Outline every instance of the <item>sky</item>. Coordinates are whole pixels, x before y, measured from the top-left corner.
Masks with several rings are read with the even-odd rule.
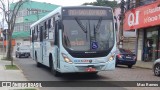
[[[62,6],[73,6],[82,5],[84,3],[89,3],[97,1],[95,0],[33,0],[31,1],[44,2],[49,3]],[[20,0],[9,0],[12,2],[12,1],[15,2]],[[116,1],[120,2],[122,0],[116,0]],[[0,14],[0,21],[1,23],[1,18],[2,18]],[[110,0],[108,1],[112,1],[114,0]]]
[[[50,3],[62,6],[71,6],[82,5],[84,3],[88,2],[88,3],[97,1],[95,0],[34,0],[32,1],[45,2]],[[115,0],[118,1],[122,1],[120,0]],[[114,0],[110,0],[108,1],[112,1]]]
[[[97,0],[32,0],[35,1],[42,2],[46,2],[58,5],[65,6],[72,6],[81,5],[86,2],[95,2]]]

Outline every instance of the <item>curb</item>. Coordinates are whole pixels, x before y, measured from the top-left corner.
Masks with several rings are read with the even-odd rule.
[[[139,66],[133,66],[137,68],[148,69],[152,70],[152,68]]]
[[[29,81],[25,75],[24,74],[22,69],[15,63],[14,64],[15,58],[13,58],[13,64],[15,65],[20,69],[16,71],[21,71],[19,72],[23,74],[23,78],[27,81]],[[32,89],[39,90],[41,90],[37,87],[28,87]],[[1,66],[5,69],[3,70],[7,70],[6,69],[5,65],[9,65],[11,64],[6,64]],[[27,90],[28,88],[24,89],[26,88],[22,88],[18,89],[18,90]],[[2,58],[0,54],[0,60],[0,61],[3,61],[3,60],[2,60],[1,60]],[[9,90],[17,90],[17,89],[6,89]],[[4,60],[5,61],[8,62],[12,62],[10,61]]]
[[[23,71],[18,65],[14,63],[19,69],[23,75],[26,80],[29,81],[25,75],[24,75]],[[37,86],[36,89],[34,86],[33,89],[40,90]],[[17,58],[12,59],[15,60]],[[32,87],[31,86],[31,88],[32,88]],[[23,90],[23,89],[22,88],[22,90]]]

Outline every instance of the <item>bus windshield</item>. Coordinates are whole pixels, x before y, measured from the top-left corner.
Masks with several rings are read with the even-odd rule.
[[[114,36],[113,21],[111,20],[102,19],[101,16],[100,18],[94,19],[79,19],[79,18],[63,20],[64,29],[63,32],[63,43],[65,47],[73,51],[104,51],[109,49],[113,47],[114,43]]]

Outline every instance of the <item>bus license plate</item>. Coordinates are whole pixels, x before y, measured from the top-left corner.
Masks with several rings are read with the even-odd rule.
[[[85,71],[88,72],[95,72],[97,70],[95,68],[89,67],[90,68],[86,68]]]
[[[126,56],[126,58],[131,59],[131,57]]]

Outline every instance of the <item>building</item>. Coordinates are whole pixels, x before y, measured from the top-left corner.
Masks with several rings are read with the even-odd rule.
[[[58,7],[60,6],[56,5],[55,5],[48,3],[39,2],[27,0],[28,1],[23,4],[18,12],[17,16],[16,17],[16,21],[13,34],[12,33],[12,38],[15,39],[16,43],[16,45],[22,44],[29,45],[30,45],[30,25],[47,14],[52,11]],[[11,10],[12,10],[15,4],[16,3],[12,3],[10,6]]]
[[[131,0],[135,2],[135,6],[130,8],[130,10],[126,11],[124,21],[125,22],[123,26],[123,27],[125,31],[129,31],[136,30],[137,32],[137,58],[138,60],[147,61],[153,61],[160,57],[160,0]]]

